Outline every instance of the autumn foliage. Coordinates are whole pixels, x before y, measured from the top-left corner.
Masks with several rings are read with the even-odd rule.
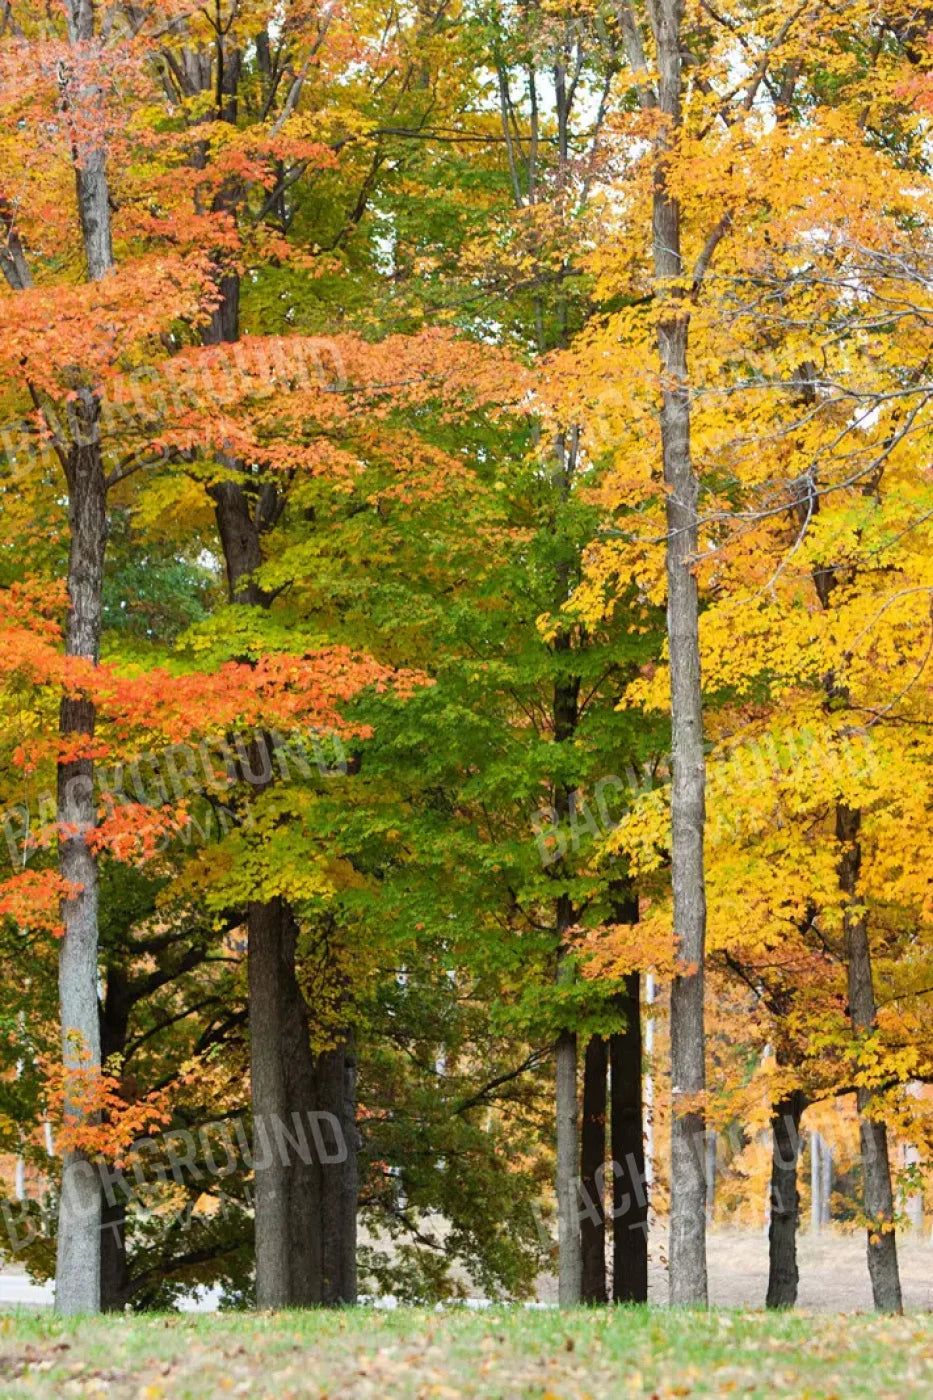
[[[768,1171],[752,1157],[785,1108],[834,1143],[847,1219],[868,1229],[869,1255],[928,1191],[933,1147],[933,844],[933,640],[931,16],[913,4],[601,4],[426,8],[376,4],[46,5],[13,2],[0,15],[0,740],[3,1147],[56,1191],[45,1126],[65,1160],[122,1162],[138,1138],[249,1118],[263,1065],[256,1029],[262,927],[272,942],[281,1032],[268,1080],[287,1108],[343,1104],[362,1135],[345,1192],[396,1245],[359,1256],[373,1287],[434,1299],[457,1291],[461,1265],[489,1293],[523,1294],[555,1256],[541,1225],[551,1207],[553,1081],[585,1096],[587,1045],[621,1045],[652,1083],[655,1204],[668,1207],[671,1127],[692,1113],[720,1142],[720,1212],[758,1220]],[[119,1305],[167,1301],[214,1270],[234,1298],[250,1299],[255,1173],[239,1164],[227,1188],[182,1189],[201,1210],[190,1249],[178,1241],[165,1191],[152,1215],[122,1213]],[[705,792],[691,807],[706,857],[692,893],[704,920],[705,956],[684,957],[680,847],[670,819],[682,746],[676,675],[686,630],[670,608],[672,578],[695,590]],[[61,1023],[54,980],[91,905],[99,1052]],[[691,1093],[670,1081],[668,1020],[683,984],[705,972],[706,1046]],[[874,1205],[865,1134],[890,1155],[889,1208]],[[670,573],[683,483],[694,489],[689,557]],[[432,1211],[450,1226],[445,1245],[424,1238]],[[632,1032],[656,1028],[653,1060]]]

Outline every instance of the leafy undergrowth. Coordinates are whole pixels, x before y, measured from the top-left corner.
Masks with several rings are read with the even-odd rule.
[[[0,1317],[0,1395],[6,1400],[28,1397],[104,1396],[130,1400],[208,1400],[214,1396],[293,1397],[427,1400],[431,1397],[481,1397],[486,1400],[608,1400],[623,1397],[736,1396],[894,1400],[933,1396],[933,1318],[927,1315],[902,1318],[725,1312],[698,1314],[638,1308],[568,1313],[499,1309],[482,1312],[409,1310],[198,1316],[116,1317],[90,1321],[61,1320],[47,1314],[11,1314]]]

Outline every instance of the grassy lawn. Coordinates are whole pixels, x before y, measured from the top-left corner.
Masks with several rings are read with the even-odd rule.
[[[427,1400],[431,1397],[480,1397],[484,1400],[611,1400],[617,1397],[736,1396],[894,1400],[933,1397],[933,1318],[925,1314],[896,1319],[790,1314],[776,1317],[747,1312],[696,1314],[641,1308],[570,1313],[498,1309],[478,1313],[456,1310],[259,1315],[118,1317],[86,1322],[63,1321],[43,1312],[0,1316],[0,1398],[102,1396],[132,1400],[208,1400],[214,1396],[293,1397]]]

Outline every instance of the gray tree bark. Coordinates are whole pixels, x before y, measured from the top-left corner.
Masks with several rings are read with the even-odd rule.
[[[106,149],[92,138],[79,141],[75,169],[77,200],[89,279],[93,281],[103,278],[114,266],[109,205],[109,188],[106,165]],[[66,15],[69,43],[74,47],[90,43],[95,37],[95,20],[93,0],[66,0]],[[62,75],[63,103],[66,113],[76,107],[92,115],[97,102],[98,94],[94,86],[82,86],[74,93],[66,75]]]
[[[260,1264],[257,1245],[257,1289],[261,1306],[333,1306],[356,1302],[356,1220],[358,1203],[355,1056],[350,1032],[332,1049],[313,1055],[307,1004],[296,977],[298,925],[288,900],[278,898],[251,909],[250,938],[258,956],[250,972],[252,1061],[254,1068],[254,1111],[282,1093],[268,1137],[277,1144],[276,1159],[265,1174],[257,1168],[257,1243],[271,1224],[272,1241]],[[262,950],[254,943],[254,930],[267,929],[268,942]],[[277,1132],[276,1121],[299,1141],[296,1147]],[[262,1284],[269,1279],[279,1292],[276,1301]],[[276,1023],[270,1036],[266,1017],[274,1011]]]
[[[263,1308],[346,1304],[356,1302],[357,1143],[355,1139],[355,1061],[350,1040],[314,1057],[311,1048],[307,1006],[294,975],[298,927],[288,900],[279,897],[251,905],[249,923],[249,964],[251,1063],[253,1090],[257,1302]]]
[[[578,1194],[578,1060],[577,1037],[575,1031],[563,1030],[558,1035],[555,1050],[556,1189],[558,1212],[558,1300],[561,1307],[578,1306],[582,1300],[582,1274],[583,1268],[580,1205]],[[560,946],[573,920],[569,896],[561,895],[558,904],[559,980],[564,974]]]
[[[357,1268],[356,1257],[358,1190],[358,1131],[356,1125],[356,1057],[352,1033],[347,1031],[342,1042],[333,1049],[318,1054],[315,1065],[316,1103],[319,1112],[328,1115],[320,1120],[329,1160],[321,1167],[320,1212],[322,1242],[321,1303],[327,1306],[355,1303],[357,1296]]]
[[[65,1068],[85,1074],[99,1072],[101,1058],[98,995],[98,863],[87,839],[96,823],[93,761],[83,758],[58,765],[59,870],[63,878],[80,891],[64,901],[59,966],[60,1010]],[[66,655],[99,661],[103,573],[107,534],[106,487],[99,432],[100,403],[92,388],[79,389],[72,418],[74,441],[66,450],[65,472],[68,486],[70,538],[68,573],[69,613],[66,629]],[[55,1306],[60,1313],[90,1313],[100,1309],[101,1192],[98,1175],[83,1153],[67,1152],[64,1156],[58,1223]],[[113,267],[105,149],[94,144],[79,151],[75,169],[78,206],[89,278],[100,281]],[[63,737],[92,736],[95,723],[94,704],[84,696],[62,700],[59,727]],[[69,0],[65,10],[71,46],[87,43],[94,38],[94,10],[90,0]],[[66,1084],[66,1113],[82,1117],[73,1092],[80,1079],[78,1075]],[[83,90],[65,95],[65,106],[93,105],[94,92]]]
[[[574,1032],[564,1031],[559,1034],[555,1050],[556,1166],[556,1186],[558,1209],[558,1298],[560,1307],[578,1306],[582,1298],[582,1256],[578,1191],[578,1153],[577,1038]]]
[[[820,1171],[821,1175],[820,1194],[820,1227],[829,1226],[831,1222],[833,1179],[833,1152],[832,1145],[820,1135]]]
[[[708,1225],[712,1225],[715,1218],[717,1155],[718,1136],[715,1131],[707,1129],[705,1143],[706,1213]]]
[[[566,1028],[558,1035],[555,1051],[556,1190],[558,1207],[558,1298],[561,1307],[577,1306],[582,1300],[583,1269],[579,1183],[578,1049],[576,1032]],[[579,677],[559,678],[554,687],[553,711],[555,743],[562,743],[572,739],[578,719]],[[574,912],[570,895],[562,892],[555,901],[558,982],[573,974],[565,960],[567,935],[574,922]],[[565,818],[569,815],[572,796],[565,784],[558,784],[555,796],[555,809]],[[568,491],[571,471],[563,443],[559,438],[558,453],[564,492]],[[559,653],[570,652],[570,637],[562,631],[556,639],[555,650]],[[570,575],[569,561],[557,573],[562,591]]]
[[[59,970],[59,995],[64,1065],[74,1076],[66,1079],[65,1113],[75,1121],[82,1120],[81,1092],[85,1077],[99,1072],[101,1061],[98,997],[98,864],[88,838],[96,823],[93,760],[82,758],[58,764],[59,872],[77,892],[63,902]],[[68,574],[69,612],[66,627],[66,655],[98,662],[101,630],[101,596],[106,538],[106,487],[96,427],[99,405],[89,390],[80,395],[81,431],[88,441],[70,448],[67,459],[70,537]],[[58,1222],[55,1308],[61,1313],[96,1313],[100,1305],[101,1194],[98,1175],[82,1151],[64,1153]],[[93,736],[96,712],[92,700],[81,696],[63,698],[60,710],[60,733],[68,738]]]
[[[0,197],[0,231],[2,238],[0,245],[0,271],[13,291],[24,290],[32,286],[32,279],[22,242],[15,226],[15,207],[8,201]]]
[[[608,1044],[603,1037],[594,1034],[587,1043],[584,1060],[583,1091],[583,1114],[581,1132],[581,1189],[583,1209],[581,1224],[581,1300],[588,1304],[603,1304],[607,1302],[606,1262],[606,1219],[604,1202],[607,1135],[607,1100]]]
[[[705,1113],[699,1105],[705,1088],[704,975],[706,916],[704,863],[705,775],[697,581],[691,564],[698,550],[698,485],[691,458],[688,356],[689,307],[675,285],[683,276],[680,205],[668,188],[666,170],[667,146],[662,138],[657,153],[653,202],[653,256],[658,295],[665,306],[658,325],[658,345],[662,380],[660,417],[667,520],[666,566],[668,590],[667,624],[670,656],[673,779],[671,804],[674,929],[679,966],[671,990],[671,1045],[672,1095],[669,1281],[671,1304],[707,1305],[705,1139]],[[657,0],[652,7],[659,75],[658,103],[671,131],[681,122],[681,50],[682,0]]]
[[[901,1313],[903,1309],[894,1224],[894,1208],[886,1125],[872,1116],[873,1090],[861,1086],[857,1091],[865,1213],[870,1222],[867,1234],[867,1256],[875,1306],[878,1311]],[[840,886],[846,900],[844,919],[849,1009],[852,1028],[857,1035],[869,1032],[875,1024],[876,1010],[873,987],[867,915],[858,900],[858,883],[861,860],[861,813],[838,803],[836,810],[836,835],[842,847],[838,869]]]
[[[294,1167],[276,1132],[290,1121],[286,1066],[283,1055],[283,1028],[292,1022],[283,995],[281,970],[284,937],[282,901],[250,902],[248,914],[248,962],[252,1104],[253,1110],[254,1212],[255,1223],[257,1304],[260,1308],[281,1309],[292,1304],[292,1247],[289,1204]],[[308,1269],[312,1279],[316,1270]]]
[[[810,1131],[810,1173],[811,1195],[811,1235],[819,1232],[822,1222],[822,1176],[820,1158],[820,1136],[818,1132]]]

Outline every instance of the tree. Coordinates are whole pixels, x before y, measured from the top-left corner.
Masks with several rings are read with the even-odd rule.
[[[630,129],[652,140],[653,160],[631,161],[627,182],[617,182],[610,233],[590,259],[607,317],[578,338],[576,385],[590,408],[592,437],[602,443],[616,437],[617,506],[641,499],[640,530],[614,520],[596,546],[584,591],[594,611],[616,578],[657,589],[660,571],[650,532],[660,517],[658,492],[641,467],[645,433],[666,460],[666,538],[673,551],[687,538],[686,570],[667,576],[669,607],[688,574],[709,587],[709,620],[700,619],[700,638],[722,625],[718,656],[733,665],[713,664],[707,695],[734,684],[735,612],[754,596],[760,624],[765,607],[755,590],[770,594],[789,567],[779,553],[808,555],[807,542],[823,532],[813,503],[855,490],[904,445],[904,424],[866,420],[857,402],[888,405],[902,394],[925,394],[900,359],[913,338],[907,332],[897,351],[897,389],[857,348],[863,322],[846,302],[858,277],[880,284],[910,241],[926,202],[922,178],[907,197],[902,171],[919,174],[912,152],[917,133],[902,104],[907,74],[887,21],[861,12],[841,31],[816,7],[780,7],[766,17],[743,10],[687,16],[681,7],[652,4],[642,24],[636,7],[626,6],[618,21],[642,111]],[[683,698],[688,680],[695,747],[694,796],[700,797],[700,717],[692,584],[687,582],[686,653],[670,638],[668,671],[634,688],[631,697],[658,704],[662,678]],[[692,1200],[687,1228],[701,1236],[701,1122],[695,1120],[691,1152],[674,1172],[672,1218],[679,1231],[678,1178]],[[674,1296],[702,1298],[699,1243],[688,1266],[671,1268]],[[824,862],[796,910],[800,918],[808,897],[840,909],[838,886],[828,889]],[[664,370],[651,403],[642,364],[656,332]],[[642,837],[656,862],[658,810],[654,800],[644,805]],[[775,547],[774,518],[800,504],[794,537]],[[648,269],[640,241],[650,207],[657,239],[654,265]],[[794,633],[772,613],[761,634],[786,646]],[[700,842],[693,840],[692,894],[701,893]],[[672,1054],[680,1061],[679,994],[674,997]],[[677,820],[670,835],[676,907],[678,900]],[[824,583],[832,571],[817,549],[814,574]],[[707,711],[707,739],[715,744],[720,722]],[[773,653],[761,657],[761,675],[781,667]],[[739,71],[729,69],[736,41],[745,55]],[[694,833],[701,829],[702,805],[691,806]],[[828,317],[834,328],[833,351],[821,331]],[[851,908],[853,871],[844,868],[843,877]],[[656,87],[649,82],[648,55],[660,74]],[[852,810],[842,785],[832,801]],[[689,1063],[700,1074],[699,1038]],[[817,168],[826,172],[818,195],[813,184]],[[735,706],[726,703],[724,725],[735,719]],[[830,864],[846,865],[839,845]],[[863,211],[878,197],[871,223]],[[675,1126],[675,1157],[684,1146]]]
[[[80,1072],[87,1056],[92,1071],[101,1064],[97,1005],[97,954],[98,926],[97,861],[88,839],[96,823],[93,760],[80,754],[94,734],[94,704],[79,693],[61,700],[60,731],[64,741],[75,739],[78,756],[58,764],[58,819],[63,836],[59,852],[59,870],[70,891],[64,902],[59,974],[63,1055],[66,1066]],[[79,381],[73,391],[72,441],[57,445],[68,492],[70,527],[68,590],[70,603],[65,641],[66,655],[96,664],[99,658],[107,486],[99,435],[100,402],[95,385]],[[100,91],[86,70],[86,57],[96,36],[93,7],[70,0],[64,8],[70,54],[61,68],[61,108],[70,129],[78,214],[89,280],[98,283],[114,270],[105,148],[99,133],[93,131]],[[64,1313],[96,1311],[99,1305],[100,1196],[97,1183],[82,1152],[71,1152],[64,1161],[59,1215],[56,1307]],[[10,220],[10,254],[3,262],[3,271],[14,292],[27,293],[33,284],[19,234]]]
[[[706,1139],[701,1099],[705,1086],[704,981],[706,918],[703,854],[704,828],[705,764],[699,641],[699,598],[693,563],[698,550],[698,484],[691,457],[688,351],[689,313],[684,304],[680,203],[669,187],[665,147],[678,134],[682,116],[682,0],[659,0],[652,14],[659,73],[656,105],[665,122],[659,140],[654,175],[653,218],[653,255],[657,290],[663,306],[657,319],[661,385],[660,431],[667,520],[668,637],[670,662],[672,743],[671,854],[675,939],[680,963],[671,990],[671,1060],[673,1111],[671,1136],[670,1295],[673,1304],[706,1304],[707,1298],[705,1241],[706,1203],[705,1157],[697,1146]]]

